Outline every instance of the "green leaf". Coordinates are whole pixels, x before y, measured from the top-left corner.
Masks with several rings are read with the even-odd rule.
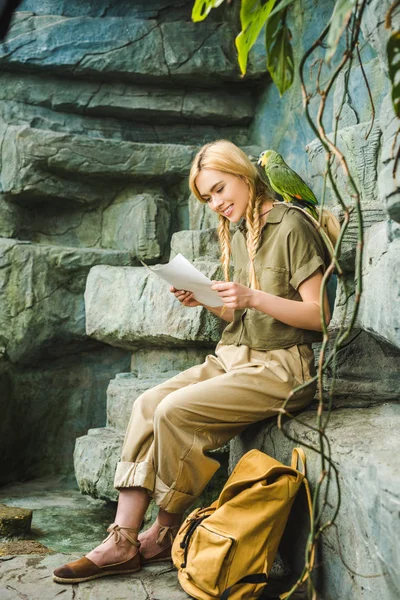
[[[400,31],[395,31],[390,37],[387,44],[387,52],[389,67],[389,74],[392,85],[392,99],[395,115],[400,118]]]
[[[204,20],[212,9],[217,7],[221,5],[225,0],[195,0],[195,2],[192,11],[192,21],[197,22]]]
[[[270,14],[270,18],[278,12],[281,11],[289,5],[293,3],[294,0],[281,0],[278,4],[272,11]]]
[[[341,36],[349,21],[355,4],[355,0],[337,0],[330,21],[330,26],[327,38],[327,49],[325,57],[326,62],[329,64],[331,60],[336,52]]]
[[[294,76],[294,63],[293,50],[290,42],[291,38],[291,34],[289,29],[286,24],[287,7],[279,12],[276,13],[268,19],[266,29],[267,68],[281,95],[292,85]]]
[[[242,0],[240,15],[242,30],[236,38],[235,42],[238,53],[238,60],[241,71],[243,75],[246,73],[248,57],[249,52],[258,37],[277,0],[269,0],[262,6],[260,0]]]

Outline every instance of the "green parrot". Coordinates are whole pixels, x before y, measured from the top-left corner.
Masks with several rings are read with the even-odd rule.
[[[282,196],[287,203],[293,202],[297,203],[307,210],[314,218],[318,220],[318,214],[314,206],[319,203],[313,192],[296,172],[291,169],[286,163],[280,154],[272,150],[266,150],[260,154],[259,159],[257,164],[263,168],[271,186],[276,192]]]

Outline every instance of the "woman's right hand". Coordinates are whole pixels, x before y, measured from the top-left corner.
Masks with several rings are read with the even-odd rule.
[[[192,292],[184,290],[178,290],[174,287],[170,287],[170,292],[174,294],[175,296],[184,306],[189,307],[193,307],[202,306],[202,304],[196,300],[195,301],[194,296]]]

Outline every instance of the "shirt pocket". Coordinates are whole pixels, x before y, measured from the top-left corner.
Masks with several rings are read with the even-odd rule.
[[[287,297],[289,290],[289,272],[287,269],[279,267],[264,267],[257,271],[257,275],[260,287],[261,290],[276,296]]]

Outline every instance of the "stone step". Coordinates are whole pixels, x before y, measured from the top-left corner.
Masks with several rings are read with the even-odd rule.
[[[215,82],[241,81],[234,42],[235,33],[230,23],[216,23],[208,20],[200,25],[185,20],[159,22],[154,19],[143,20],[130,17],[110,17],[104,18],[83,16],[65,17],[58,15],[38,15],[21,11],[16,14],[6,42],[0,46],[0,65],[8,70],[40,70],[60,75],[71,75],[87,79],[94,77],[120,81],[148,83],[153,82],[180,82],[215,88]],[[265,67],[261,59],[249,64],[248,79],[258,79],[265,76]]]
[[[145,378],[138,377],[133,373],[121,373],[116,375],[115,379],[110,381],[107,391],[107,427],[115,429],[118,432],[125,433],[131,413],[133,404],[138,397],[147,390],[152,388],[177,375],[179,371],[169,371],[156,376]]]
[[[390,402],[364,409],[339,409],[332,412],[327,430],[334,465],[338,470],[341,489],[341,505],[335,527],[327,528],[321,536],[319,547],[323,553],[324,577],[319,579],[319,596],[325,600],[333,600],[349,598],[356,600],[381,598],[396,600],[400,593],[399,571],[400,567],[400,521],[398,517],[400,498],[400,476],[398,466],[398,458],[400,451],[400,439],[398,433],[400,425],[400,406],[398,402]],[[285,464],[289,464],[293,445],[301,445],[303,440],[314,447],[319,448],[316,411],[307,411],[299,415],[301,422],[293,420],[285,423],[285,429],[288,435],[299,441],[294,444],[278,429],[275,421],[259,423],[250,427],[231,442],[230,469],[234,466],[240,457],[250,449],[257,448],[273,456]],[[297,529],[291,528],[290,553],[295,559],[297,571],[302,569],[304,556],[302,551],[293,552],[293,547],[302,549],[309,532],[309,519],[305,503],[299,503],[294,516]],[[320,480],[321,468],[321,456],[304,446],[307,458],[307,474],[312,490]],[[321,522],[331,519],[337,502],[337,490],[333,479],[327,501]],[[307,426],[314,426],[313,431]]]
[[[92,269],[88,276],[85,294],[86,318],[86,331],[91,337],[114,346],[134,350],[143,346],[168,347],[180,348],[189,346],[196,347],[211,348],[219,341],[222,326],[220,319],[202,307],[188,308],[181,305],[174,295],[169,292],[168,284],[144,268],[124,268],[100,266]],[[221,279],[220,265],[215,262],[196,260],[194,265],[211,279]]]
[[[146,193],[146,187],[150,183],[159,189],[161,185],[167,187],[180,182],[188,177],[192,161],[198,149],[198,145],[163,143],[152,144],[112,140],[32,128],[24,126],[7,126],[6,122],[0,120],[0,143],[6,136],[8,144],[2,144],[2,158],[1,189],[6,199],[27,205],[49,202],[65,206],[70,202],[72,210],[80,205],[89,206],[104,203],[110,204],[120,194],[134,183],[142,185],[142,193]],[[244,145],[243,150],[248,154],[254,153],[255,147]]]
[[[170,233],[173,208],[165,191],[159,186],[142,186],[128,185],[119,193],[115,194],[112,201],[103,199],[91,207],[73,205],[66,211],[59,206],[48,203],[34,209],[8,201],[0,193],[0,235],[48,246],[75,247],[78,253],[81,247],[83,252],[97,252],[117,251],[121,253],[121,264],[139,265],[141,259],[150,264],[167,261],[170,249]],[[117,260],[112,264],[119,264]]]
[[[75,443],[74,458],[74,466],[75,476],[81,492],[96,498],[111,500],[115,501],[118,497],[118,491],[113,487],[114,475],[120,456],[124,438],[124,434],[113,429],[108,428],[89,429],[87,435],[77,438]]]
[[[104,116],[87,116],[70,112],[60,112],[41,106],[14,101],[5,101],[0,103],[0,114],[9,125],[18,126],[24,125],[35,129],[48,130],[105,139],[156,144],[163,143],[198,145],[200,139],[204,143],[220,138],[229,139],[241,147],[248,142],[248,134],[247,127],[242,125],[216,125],[194,120],[192,122],[178,119],[175,123],[164,122],[157,114],[153,122]]]
[[[27,202],[36,199],[62,202],[64,207],[67,200],[76,204],[88,204],[99,203],[102,198],[109,201],[128,184],[137,181],[159,181],[172,183],[180,180],[188,175],[191,163],[197,149],[195,146],[179,144],[153,144],[126,142],[21,127],[3,125],[2,136],[7,136],[7,144],[3,145],[2,191],[8,197]]]
[[[11,362],[34,362],[40,354],[52,347],[57,356],[93,347],[93,340],[88,340],[85,330],[84,292],[87,276],[91,267],[98,264],[119,265],[129,265],[133,263],[129,253],[109,250],[42,245],[0,238],[0,288],[3,292],[0,307],[1,355],[6,355]]]
[[[209,90],[181,87],[165,88],[116,82],[112,83],[88,81],[64,78],[53,78],[35,75],[3,72],[0,76],[0,101],[48,109],[61,113],[72,113],[89,117],[98,117],[122,119],[126,121],[138,121],[139,123],[164,124],[199,123],[202,127],[207,124],[219,126],[230,125],[248,125],[253,118],[255,105],[255,94],[242,86],[237,86],[231,89]]]

